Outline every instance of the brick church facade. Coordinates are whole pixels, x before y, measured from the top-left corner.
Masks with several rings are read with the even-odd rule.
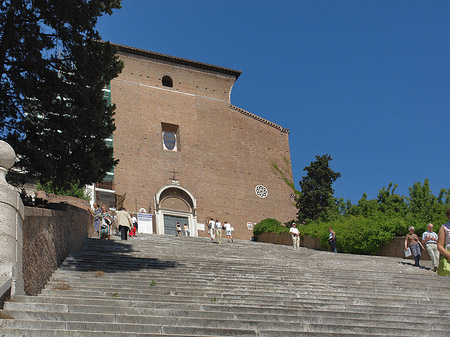
[[[205,224],[207,217],[218,217],[221,222],[228,221],[234,228],[233,237],[247,239],[253,234],[248,223],[255,223],[265,218],[275,218],[283,222],[295,218],[296,210],[292,203],[292,190],[273,172],[272,163],[286,167],[288,178],[292,179],[288,136],[289,130],[232,105],[230,101],[231,89],[242,72],[230,69],[120,45],[118,56],[124,63],[124,70],[110,85],[111,102],[116,105],[115,123],[117,128],[112,137],[115,158],[120,160],[112,175],[112,185],[116,195],[125,195],[124,206],[131,212],[144,211],[152,215],[153,233],[164,234],[174,234],[176,221],[189,224],[192,236],[208,236]]]

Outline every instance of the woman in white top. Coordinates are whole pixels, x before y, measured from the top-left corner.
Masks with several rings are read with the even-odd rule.
[[[228,242],[233,242],[233,239],[231,235],[232,235],[231,225],[226,221],[225,220],[224,227],[225,229]]]
[[[215,222],[213,218],[212,217],[209,221],[209,225],[208,226],[210,230],[210,236],[212,242],[215,238]]]

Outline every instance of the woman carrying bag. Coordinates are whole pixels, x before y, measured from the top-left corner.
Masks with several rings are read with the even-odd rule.
[[[449,221],[441,226],[439,232],[437,246],[438,250],[441,255],[437,273],[442,276],[447,276],[450,272],[450,208],[448,208],[446,212],[447,217]]]
[[[413,256],[414,256],[415,264],[414,266],[419,267],[420,267],[419,263],[421,255],[421,252],[424,248],[416,234],[414,234],[415,228],[412,226],[409,227],[409,232],[411,232],[406,235],[405,242],[405,251],[407,250],[409,245],[410,250]]]

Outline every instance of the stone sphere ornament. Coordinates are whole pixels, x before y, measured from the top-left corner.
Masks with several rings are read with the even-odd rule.
[[[16,156],[14,149],[7,143],[4,141],[0,141],[0,167],[2,167],[8,170],[13,166],[15,162]]]

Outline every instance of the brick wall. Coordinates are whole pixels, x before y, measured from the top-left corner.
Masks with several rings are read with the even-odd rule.
[[[80,251],[84,239],[93,233],[93,219],[88,210],[69,205],[64,205],[65,210],[54,210],[41,208],[25,207],[25,220],[23,226],[23,272],[25,291],[27,295],[37,295],[44,286],[55,269],[60,265],[67,255]]]

